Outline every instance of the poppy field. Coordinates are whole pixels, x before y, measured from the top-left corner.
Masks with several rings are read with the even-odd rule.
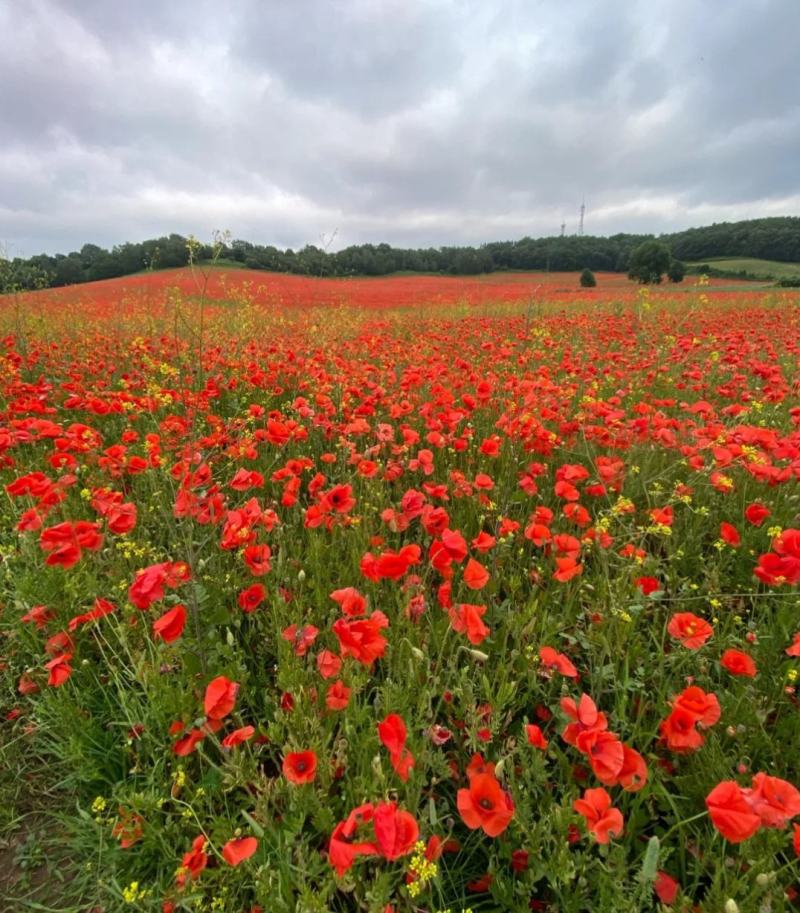
[[[58,889],[0,872],[7,909],[237,913],[402,913],[660,911],[730,912],[800,910],[800,294],[731,283],[641,290],[619,277],[598,275],[598,289],[580,290],[574,275],[328,280],[238,272],[181,270],[0,299],[0,473],[3,493],[0,550],[0,836],[44,819],[61,872]]]

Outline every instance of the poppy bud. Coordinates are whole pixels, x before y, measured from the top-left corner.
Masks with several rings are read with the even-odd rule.
[[[425,659],[425,655],[423,651],[417,647],[412,646],[411,649],[412,654],[417,660],[421,662]]]
[[[306,574],[304,570],[304,569],[301,568],[297,574],[297,578],[300,583],[304,582],[306,578]]]
[[[467,649],[466,652],[475,659],[479,661],[484,662],[488,660],[489,658],[488,654],[478,650],[474,649]]]
[[[724,913],[740,913],[738,905],[733,898],[729,898],[726,902],[724,906]]]

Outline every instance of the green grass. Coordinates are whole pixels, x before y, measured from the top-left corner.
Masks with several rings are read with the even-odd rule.
[[[698,267],[706,263],[714,269],[732,272],[745,272],[754,279],[777,279],[800,276],[800,263],[789,263],[755,258],[733,257],[731,258],[711,258],[687,263],[687,267]]]
[[[242,270],[246,269],[245,265],[238,261],[230,259],[221,258],[216,261],[202,260],[197,263],[197,269],[213,269],[217,268],[232,269],[238,269]],[[143,269],[133,273],[123,275],[118,278],[122,279],[131,276],[136,276],[145,275],[151,272],[158,273],[176,269],[183,269],[187,267],[176,267],[172,266],[158,267],[151,269]]]

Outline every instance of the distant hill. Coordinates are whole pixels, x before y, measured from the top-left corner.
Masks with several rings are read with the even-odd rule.
[[[472,275],[503,270],[526,271],[574,271],[586,268],[593,270],[627,272],[631,250],[655,235],[623,234],[608,236],[561,236],[492,242],[475,247],[395,248],[383,243],[354,245],[332,253],[310,244],[297,251],[239,240],[223,244],[217,252],[225,261],[253,269],[317,276],[376,276],[402,272]],[[119,245],[107,250],[91,243],[67,255],[39,255],[26,259],[0,260],[0,291],[67,285],[128,275],[144,270],[185,266],[189,257],[187,239],[174,233],[166,237]],[[778,217],[712,225],[659,236],[677,259],[696,264],[731,258],[786,263],[800,263],[800,217]],[[216,253],[210,245],[194,245],[194,258],[207,262]],[[768,277],[779,274],[773,268]]]
[[[700,271],[702,267],[709,267],[710,274],[721,274],[743,278],[762,280],[800,279],[800,262],[790,263],[757,258],[737,257],[707,257],[703,261],[687,262],[686,266],[693,272]]]

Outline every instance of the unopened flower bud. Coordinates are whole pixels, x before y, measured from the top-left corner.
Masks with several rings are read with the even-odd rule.
[[[487,653],[474,649],[467,649],[468,654],[477,660],[483,662],[487,661],[489,657]]]

